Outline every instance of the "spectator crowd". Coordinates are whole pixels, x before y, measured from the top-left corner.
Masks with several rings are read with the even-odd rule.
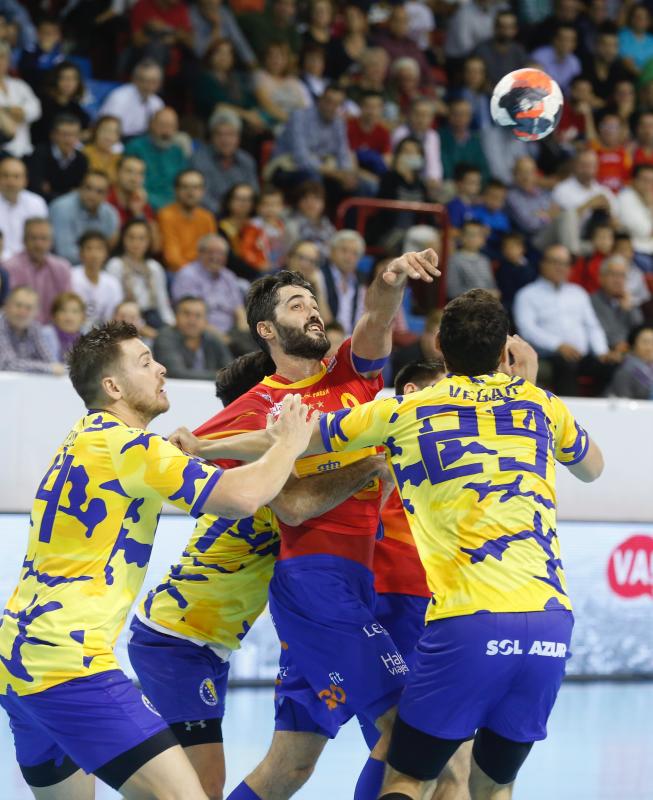
[[[433,247],[441,254],[446,299],[477,287],[500,297],[515,330],[540,353],[539,384],[560,393],[653,399],[653,35],[650,3],[627,0],[386,0],[0,0],[0,370],[65,374],[65,355],[81,332],[112,317],[133,322],[173,378],[210,379],[235,356],[256,348],[248,329],[243,302],[252,280],[283,267],[299,271],[312,283],[334,349],[364,311],[366,285],[400,251]],[[489,96],[505,73],[528,65],[544,69],[560,84],[565,100],[557,131],[540,142],[524,142],[491,122]],[[386,378],[413,357],[433,358],[440,311],[437,294],[414,289],[395,321],[393,357]],[[337,213],[349,197],[395,201],[363,219],[355,207]]]

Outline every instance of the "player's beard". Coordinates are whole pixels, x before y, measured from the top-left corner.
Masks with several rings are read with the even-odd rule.
[[[169,410],[170,404],[169,400],[166,394],[160,394],[155,397],[151,397],[140,387],[135,385],[130,381],[126,387],[127,391],[125,399],[132,410],[139,414],[148,424],[159,415]]]
[[[313,360],[320,360],[326,355],[330,345],[325,333],[323,332],[318,336],[314,336],[303,330],[293,327],[284,325],[277,321],[275,326],[279,339],[279,343],[286,355]],[[306,324],[308,325],[314,324],[314,320]]]

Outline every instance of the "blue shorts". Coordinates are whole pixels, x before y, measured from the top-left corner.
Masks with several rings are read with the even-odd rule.
[[[129,658],[144,691],[168,724],[213,719],[221,719],[224,715],[229,663],[222,660],[207,646],[202,646],[181,638],[164,634],[149,627],[134,616],[130,626],[131,634],[128,646]]]
[[[276,563],[269,593],[270,610],[282,648],[276,691],[276,729],[281,730],[310,730],[334,738],[340,726],[356,715],[374,720],[396,704],[405,683],[408,667],[388,633],[378,622],[374,614],[375,598],[372,573],[360,563],[341,557],[319,554],[292,558]]]
[[[425,629],[425,617],[430,598],[396,593],[377,594],[375,614],[378,621],[388,632],[411,669],[414,662],[416,646]]]
[[[467,616],[447,618],[429,623],[416,648],[416,658],[399,705],[399,715],[404,722],[429,735],[446,739],[467,739],[479,728],[484,727],[508,739],[519,742],[530,742],[546,738],[546,724],[557,696],[564,675],[573,625],[573,615],[567,609],[524,613],[479,613]]]
[[[120,670],[113,670],[71,680],[35,694],[19,696],[14,693],[0,696],[0,704],[8,714],[15,745],[16,758],[21,768],[30,768],[52,761],[58,764],[64,762],[66,756],[87,773],[97,772],[103,766],[163,731],[168,732],[168,726],[149,701]]]
[[[388,632],[410,669],[414,666],[415,648],[420,637],[424,632],[426,610],[431,598],[397,593],[382,593],[377,595],[375,610],[376,619]],[[361,729],[367,745],[371,751],[381,735],[374,723],[364,718],[359,718]]]

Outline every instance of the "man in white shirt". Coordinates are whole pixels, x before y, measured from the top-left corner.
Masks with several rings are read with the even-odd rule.
[[[161,87],[163,79],[163,72],[158,63],[150,59],[145,59],[136,65],[132,74],[132,82],[115,89],[109,94],[100,111],[99,116],[106,115],[112,115],[118,117],[121,122],[123,137],[129,138],[146,133],[148,129],[150,119],[157,111],[164,107],[164,103],[157,93]]]
[[[537,350],[542,364],[549,371],[554,390],[560,395],[578,395],[578,379],[582,376],[591,376],[597,393],[607,382],[614,370],[606,336],[593,308],[588,293],[581,287],[569,282],[572,260],[569,250],[563,245],[550,245],[544,252],[540,265],[540,278],[517,292],[514,307],[514,317],[518,333]],[[541,373],[542,382],[548,382]]]
[[[634,168],[631,185],[623,188],[617,197],[617,214],[620,225],[630,234],[635,252],[635,261],[638,266],[648,272],[653,271],[653,164],[639,164]]]
[[[347,336],[351,335],[353,329],[365,310],[365,288],[357,271],[358,264],[365,251],[365,241],[356,231],[345,229],[337,232],[331,239],[329,260],[322,268],[328,302],[335,320],[341,324]]]
[[[23,237],[25,220],[32,218],[48,218],[48,207],[43,198],[39,195],[26,189],[27,183],[27,172],[24,162],[11,156],[0,161],[0,229],[3,235],[3,247],[1,257],[4,261],[23,250]]]
[[[32,145],[29,126],[41,116],[41,103],[27,83],[23,80],[8,76],[11,54],[11,46],[5,41],[0,39],[0,106],[6,113],[12,125],[14,135],[10,140],[2,145],[3,149],[14,157],[21,158],[32,153]]]
[[[584,233],[591,228],[591,224],[597,217],[601,217],[605,220],[616,216],[617,209],[615,196],[607,187],[600,185],[596,179],[598,171],[598,155],[592,150],[582,150],[575,157],[571,176],[560,182],[552,191],[552,202],[564,210],[574,209],[578,217],[578,241],[569,244],[570,248],[574,254],[580,254],[582,247],[582,240],[587,238]]]

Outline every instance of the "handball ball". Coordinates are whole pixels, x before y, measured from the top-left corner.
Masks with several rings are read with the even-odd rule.
[[[560,119],[563,105],[563,96],[557,83],[543,71],[531,67],[514,71],[504,76],[496,85],[491,98],[491,116],[496,124],[511,128],[514,135],[522,141],[534,141],[542,139],[554,131]]]

